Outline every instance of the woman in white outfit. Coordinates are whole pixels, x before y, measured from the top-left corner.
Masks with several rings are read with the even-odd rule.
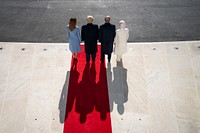
[[[114,52],[117,56],[117,61],[120,61],[122,57],[122,55],[126,53],[127,51],[127,43],[129,36],[129,29],[127,28],[126,27],[125,21],[121,20],[119,23],[120,29],[117,29],[116,34],[114,41],[115,46],[114,51]]]

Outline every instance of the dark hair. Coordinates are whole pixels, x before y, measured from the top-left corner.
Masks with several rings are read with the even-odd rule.
[[[72,32],[74,30],[76,26],[77,20],[76,18],[71,18],[69,22],[69,28]]]

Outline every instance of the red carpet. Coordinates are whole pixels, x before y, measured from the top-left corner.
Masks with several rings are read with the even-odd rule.
[[[70,79],[69,80],[68,93],[66,111],[66,116],[64,125],[64,129],[63,133],[112,133],[112,132],[109,103],[108,91],[107,82],[105,62],[101,63],[100,58],[100,46],[98,46],[98,50],[95,63],[89,62],[91,63],[86,63],[84,48],[85,47],[81,45],[82,51],[78,56],[78,61],[71,61]]]

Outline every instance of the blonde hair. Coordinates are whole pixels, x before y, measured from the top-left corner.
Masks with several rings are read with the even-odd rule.
[[[92,23],[94,19],[93,16],[87,16],[87,21],[88,23]]]

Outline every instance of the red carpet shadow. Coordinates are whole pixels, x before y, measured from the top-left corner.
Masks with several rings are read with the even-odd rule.
[[[108,90],[106,72],[105,62],[101,63],[100,60],[100,52],[97,53],[96,61],[93,63],[86,63],[85,59],[85,55],[84,50],[79,54],[78,61],[72,61],[68,88],[68,92],[66,110],[65,120],[64,127],[64,133],[111,133],[112,131],[110,115],[109,99],[108,94]],[[98,50],[100,49],[98,46]],[[82,48],[83,49],[83,45]]]

